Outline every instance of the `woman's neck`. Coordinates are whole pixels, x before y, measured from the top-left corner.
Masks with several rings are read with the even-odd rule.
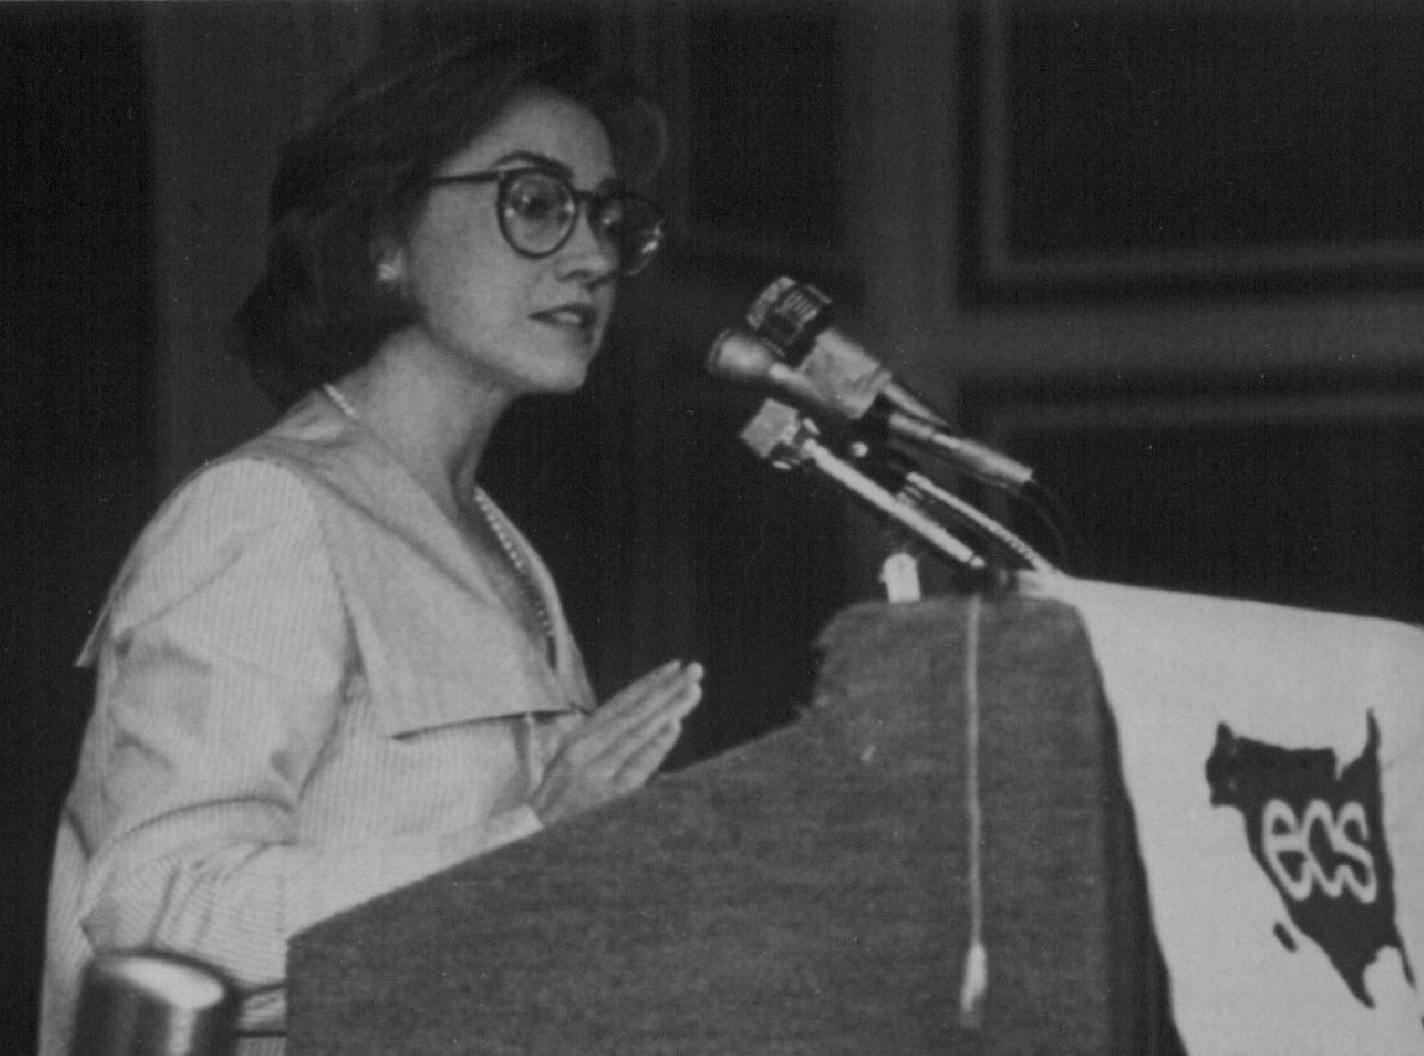
[[[512,399],[505,391],[481,386],[467,376],[449,376],[455,372],[432,370],[408,349],[389,341],[366,365],[339,380],[336,387],[364,425],[375,433],[452,518],[461,520],[492,431]]]

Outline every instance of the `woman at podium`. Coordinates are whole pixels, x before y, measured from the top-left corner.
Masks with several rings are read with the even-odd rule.
[[[82,970],[97,951],[138,947],[175,951],[214,966],[241,994],[239,1054],[283,1051],[285,953],[291,935],[321,919],[640,787],[661,762],[700,695],[700,666],[669,662],[598,707],[545,564],[478,481],[482,454],[501,413],[520,396],[575,391],[598,352],[619,284],[639,272],[660,247],[664,217],[635,187],[655,170],[665,146],[657,109],[613,76],[573,69],[565,57],[464,43],[386,59],[345,89],[285,152],[270,195],[272,233],[266,271],[235,318],[231,345],[285,413],[274,427],[183,482],[146,528],[118,576],[81,659],[97,667],[97,698],[59,830],[50,902],[40,1054],[67,1052]]]

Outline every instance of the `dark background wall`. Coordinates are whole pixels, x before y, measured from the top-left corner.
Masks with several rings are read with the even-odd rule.
[[[219,329],[261,266],[264,195],[279,146],[332,87],[385,41],[514,26],[632,61],[667,100],[681,144],[658,188],[676,217],[674,249],[628,290],[607,350],[580,396],[519,407],[492,450],[488,478],[553,563],[603,690],[669,655],[696,655],[709,663],[709,693],[674,760],[683,766],[787,719],[809,688],[814,633],[840,605],[872,594],[882,535],[836,497],[760,466],[734,439],[756,400],[702,377],[706,345],[778,273],[815,281],[838,301],[846,324],[951,416],[1035,464],[1075,515],[1077,570],[1104,578],[1424,619],[1424,491],[1413,485],[1424,439],[1420,222],[1409,115],[1424,114],[1424,80],[1408,59],[1424,44],[1424,17],[1402,2],[1166,6],[1123,2],[765,2],[410,3],[0,5],[0,127],[3,131],[3,495],[6,571],[0,583],[0,703],[11,730],[5,748],[5,1049],[23,1052],[30,1036],[50,838],[87,708],[87,683],[68,666],[133,534],[181,475],[270,421],[270,410],[220,349]]]
[[[0,576],[0,699],[5,728],[0,840],[5,846],[0,974],[6,985],[0,1048],[23,1053],[32,1045],[33,1008],[48,859],[56,811],[69,777],[87,697],[86,681],[70,667],[107,582],[153,499],[154,334],[147,221],[146,118],[137,21],[128,13],[105,7],[84,12],[6,5],[0,8],[0,177],[4,240],[0,298],[0,503],[5,571]]]

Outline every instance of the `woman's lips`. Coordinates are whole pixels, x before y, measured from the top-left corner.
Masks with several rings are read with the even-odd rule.
[[[542,322],[584,330],[591,330],[597,319],[598,314],[594,306],[583,304],[569,304],[533,313],[532,318]]]

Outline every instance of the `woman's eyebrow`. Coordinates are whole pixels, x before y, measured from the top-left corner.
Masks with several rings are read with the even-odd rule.
[[[537,152],[525,150],[516,150],[501,156],[492,163],[495,168],[514,163],[530,165],[549,170],[561,176],[572,184],[574,174],[572,168],[562,161]],[[623,182],[616,174],[599,181],[598,188],[604,190],[623,186]]]
[[[563,162],[551,157],[536,152],[524,150],[518,150],[503,155],[493,162],[495,167],[517,162],[548,169],[562,175],[567,179],[572,178],[573,173],[571,168]]]

